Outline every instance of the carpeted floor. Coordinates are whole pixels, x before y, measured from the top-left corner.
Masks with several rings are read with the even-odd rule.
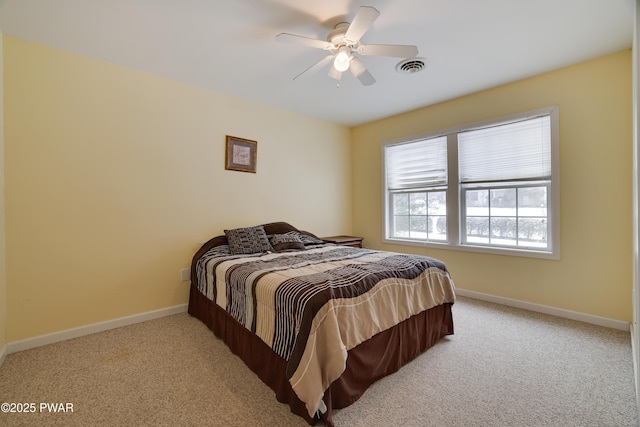
[[[398,372],[376,383],[353,405],[335,413],[334,421],[340,426],[638,426],[634,389],[630,334],[623,332],[460,297],[454,306],[455,335],[446,338]],[[1,426],[144,426],[305,426],[305,422],[275,400],[274,394],[199,321],[184,313],[9,355],[0,369],[0,401],[20,404],[35,413],[0,413]],[[41,403],[72,403],[73,412],[48,412],[54,407],[40,407]]]

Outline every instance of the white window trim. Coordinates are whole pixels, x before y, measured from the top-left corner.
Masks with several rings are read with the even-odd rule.
[[[458,126],[397,140],[381,143],[382,173],[382,208],[383,212],[382,237],[383,243],[482,253],[501,255],[526,257],[556,260],[560,260],[560,186],[559,107],[555,105],[534,110]],[[459,132],[533,118],[541,115],[549,115],[551,119],[551,183],[550,206],[548,219],[550,223],[550,250],[540,251],[532,249],[512,248],[506,248],[476,244],[462,244],[460,236],[462,229],[460,210],[461,202],[460,198],[462,193],[458,179],[457,136]],[[448,135],[448,157],[447,221],[448,227],[447,232],[448,242],[429,242],[387,237],[391,219],[388,205],[390,198],[387,192],[386,181],[385,147],[389,145],[436,137]]]

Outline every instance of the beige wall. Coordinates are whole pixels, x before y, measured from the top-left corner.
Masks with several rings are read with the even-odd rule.
[[[350,130],[345,127],[305,117],[296,114],[5,36],[6,210],[7,314],[7,342],[188,302],[188,283],[179,283],[179,270],[188,266],[197,244],[230,228],[282,220],[321,235],[351,232]],[[257,174],[224,170],[225,134],[258,140]]]
[[[320,234],[354,233],[365,237],[365,246],[437,256],[449,264],[457,287],[627,321],[631,321],[631,54],[626,51],[359,127],[350,129],[5,36],[3,41],[4,59],[4,155],[6,207],[0,210],[0,223],[6,222],[6,258],[0,230],[0,268],[6,259],[6,300],[3,296],[4,278],[0,274],[0,344],[187,302],[188,284],[179,282],[179,269],[187,267],[198,243],[231,227],[281,220]],[[560,105],[561,187],[561,260],[554,261],[382,244],[381,144],[390,140],[555,104]],[[223,170],[225,134],[258,140],[258,174]]]
[[[366,247],[431,255],[444,260],[448,265],[458,288],[626,321],[632,320],[631,290],[632,280],[632,160],[632,106],[631,51],[624,51],[587,62],[358,127],[352,130],[353,186],[353,232],[364,237]],[[382,244],[381,144],[388,141],[486,119],[499,117],[556,104],[560,110],[561,259],[556,261]],[[428,85],[428,72],[423,78]]]
[[[0,354],[7,341],[6,336],[7,303],[6,292],[6,262],[5,239],[5,208],[4,185],[4,118],[3,107],[4,103],[3,78],[3,53],[2,44],[3,36],[0,31]]]

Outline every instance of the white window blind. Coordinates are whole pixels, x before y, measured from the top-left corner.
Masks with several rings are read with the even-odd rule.
[[[540,116],[532,119],[458,133],[459,155],[459,174],[461,183],[475,183],[537,179],[546,180],[551,178],[551,149],[550,116]]]
[[[447,136],[434,138],[407,143],[387,146],[386,149],[387,188],[392,191],[397,190],[420,189],[447,184]]]

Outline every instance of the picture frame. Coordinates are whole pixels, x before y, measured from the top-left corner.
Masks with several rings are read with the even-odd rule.
[[[244,172],[256,173],[257,155],[257,141],[227,135],[226,138],[225,161],[225,169]]]

